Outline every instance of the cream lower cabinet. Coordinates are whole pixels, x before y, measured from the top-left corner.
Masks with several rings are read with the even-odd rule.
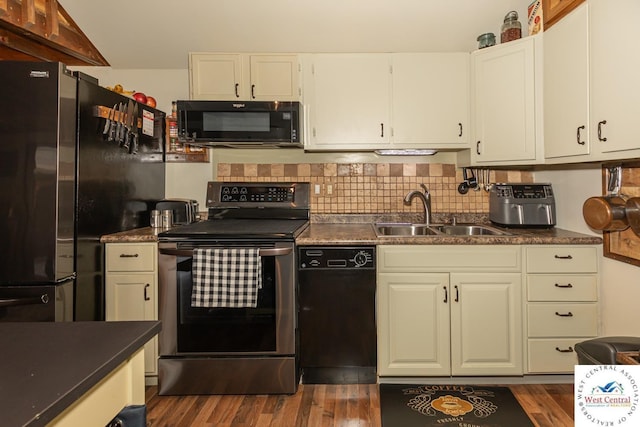
[[[377,300],[378,332],[378,372],[380,376],[430,376],[519,375],[523,374],[521,295],[521,249],[516,246],[492,246],[390,245],[378,247],[378,296]]]
[[[106,272],[105,279],[106,321],[158,320],[157,303],[157,243],[106,243],[105,247],[106,257]],[[144,347],[144,354],[145,376],[150,377],[156,377],[158,352],[157,337],[153,337]]]
[[[525,247],[526,277],[527,333],[528,337],[527,348],[527,373],[572,373],[578,362],[574,344],[598,336],[598,272],[599,246],[574,246],[555,245]]]

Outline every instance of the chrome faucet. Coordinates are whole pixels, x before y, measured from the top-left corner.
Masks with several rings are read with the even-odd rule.
[[[424,212],[424,224],[430,225],[431,219],[431,203],[430,194],[427,188],[424,184],[419,184],[423,191],[417,190],[410,191],[404,198],[404,205],[410,205],[415,197],[418,197],[422,201]]]

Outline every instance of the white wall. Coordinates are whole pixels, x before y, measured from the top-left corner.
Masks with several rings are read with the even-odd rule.
[[[134,90],[154,97],[157,102],[157,108],[167,113],[171,112],[171,102],[180,99],[189,99],[189,78],[187,69],[157,69],[153,70],[131,69],[113,69],[109,67],[69,67],[83,72],[99,79],[99,85],[112,87],[119,83],[126,90]],[[213,179],[213,168],[211,163],[166,163],[165,194],[166,198],[186,198],[198,200],[201,207],[205,207],[206,183]]]
[[[623,335],[640,336],[640,316],[638,316],[640,300],[640,268],[635,266],[608,258],[603,258],[600,288],[601,314],[601,335]],[[590,230],[582,218],[582,203],[589,197],[602,194],[601,169],[599,165],[592,166],[540,172],[535,172],[535,179],[539,182],[551,182],[555,193],[557,208],[558,227],[584,233],[601,235]]]

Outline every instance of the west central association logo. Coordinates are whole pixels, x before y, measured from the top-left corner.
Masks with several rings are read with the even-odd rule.
[[[585,394],[584,399],[586,406],[617,405],[630,407],[632,403],[631,396],[625,395],[624,386],[617,381],[613,381],[606,384],[594,386],[589,394]]]
[[[640,425],[640,413],[639,409],[640,395],[640,366],[618,365],[582,365],[575,368],[575,426],[636,426]]]

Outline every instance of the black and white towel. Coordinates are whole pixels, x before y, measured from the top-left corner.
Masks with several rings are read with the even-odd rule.
[[[261,260],[258,248],[208,249],[194,249],[192,268],[192,279],[193,285],[192,289],[191,302],[192,307],[202,307],[255,308],[257,304],[258,289],[262,289],[262,275]]]

